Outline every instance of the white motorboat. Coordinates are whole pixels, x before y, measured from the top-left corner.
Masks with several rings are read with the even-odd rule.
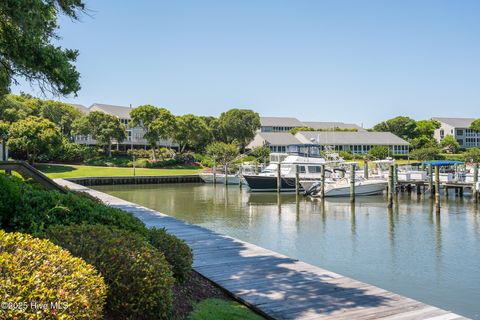
[[[223,173],[216,173],[215,175],[211,172],[203,172],[205,173],[200,173],[200,178],[206,183],[214,183],[214,175],[215,177],[215,183],[220,184],[225,184],[225,174]],[[227,177],[227,184],[232,185],[236,185],[240,184],[241,180],[239,176],[235,174],[228,174]]]
[[[383,193],[387,186],[387,181],[384,179],[364,179],[355,181],[355,196],[363,196],[381,194]],[[326,180],[324,191],[325,193],[325,197],[344,197],[350,195],[350,179],[346,178],[344,179],[330,181]],[[321,181],[310,181],[299,181],[308,194],[313,197],[318,197],[321,195],[319,193],[321,185]]]

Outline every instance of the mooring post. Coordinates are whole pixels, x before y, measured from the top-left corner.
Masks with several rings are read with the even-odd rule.
[[[392,207],[393,203],[393,187],[394,181],[393,183],[394,177],[394,166],[392,165],[390,165],[389,169],[388,180],[387,195],[388,203],[388,207]]]
[[[240,190],[242,188],[242,184],[243,172],[243,167],[244,166],[240,165],[239,172],[238,171],[239,186]]]
[[[397,194],[398,180],[398,164],[394,164],[394,169],[393,192],[395,194]]]
[[[439,205],[440,195],[440,168],[439,166],[435,166],[435,200]]]
[[[227,185],[228,185],[228,164],[225,164],[225,180],[224,184]]]
[[[215,186],[216,182],[216,162],[214,159],[213,168],[213,183]]]
[[[323,163],[320,167],[321,171],[321,176],[320,197],[323,199],[325,195],[325,166]]]
[[[281,191],[281,163],[278,163],[277,168],[277,192],[280,193]]]
[[[353,202],[355,201],[355,174],[356,164],[354,163],[351,164],[350,173],[350,201]]]
[[[295,191],[298,196],[299,192],[299,188],[300,190],[299,185],[300,185],[299,178],[299,165],[296,165],[295,170]]]
[[[433,198],[433,175],[432,164],[428,164],[428,186],[430,193],[430,198]]]
[[[368,160],[365,159],[364,162],[364,177],[365,179],[369,179],[369,169]]]
[[[479,167],[478,163],[476,163],[474,164],[473,181],[473,188],[472,186],[474,201],[477,202],[478,202],[479,192],[480,190],[477,190],[478,178],[478,171]]]

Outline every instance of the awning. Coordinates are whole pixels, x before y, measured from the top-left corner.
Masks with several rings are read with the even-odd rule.
[[[433,161],[428,161],[422,162],[423,165],[442,166],[451,166],[459,164],[463,164],[465,163],[461,161],[449,160],[435,160]]]

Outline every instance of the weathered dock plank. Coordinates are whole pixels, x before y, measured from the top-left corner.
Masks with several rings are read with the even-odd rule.
[[[201,274],[226,290],[235,297],[268,317],[275,319],[322,319],[335,320],[350,319],[367,320],[372,319],[405,320],[416,319],[447,320],[466,319],[461,316],[350,278],[338,274],[228,236],[182,221],[156,211],[62,179],[56,179],[57,183],[76,191],[86,192],[98,198],[108,205],[130,212],[140,218],[148,227],[165,227],[168,231],[185,240],[194,252],[194,269]]]

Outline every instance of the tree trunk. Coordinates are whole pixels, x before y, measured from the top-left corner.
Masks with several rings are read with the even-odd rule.
[[[111,141],[109,141],[108,146],[108,157],[111,158],[112,156],[111,145],[112,145]]]
[[[2,152],[3,158],[1,159],[0,160],[5,161],[9,160],[7,159],[6,150],[6,140],[2,140]]]
[[[153,161],[156,161],[156,146],[154,145],[152,145],[152,155]]]

